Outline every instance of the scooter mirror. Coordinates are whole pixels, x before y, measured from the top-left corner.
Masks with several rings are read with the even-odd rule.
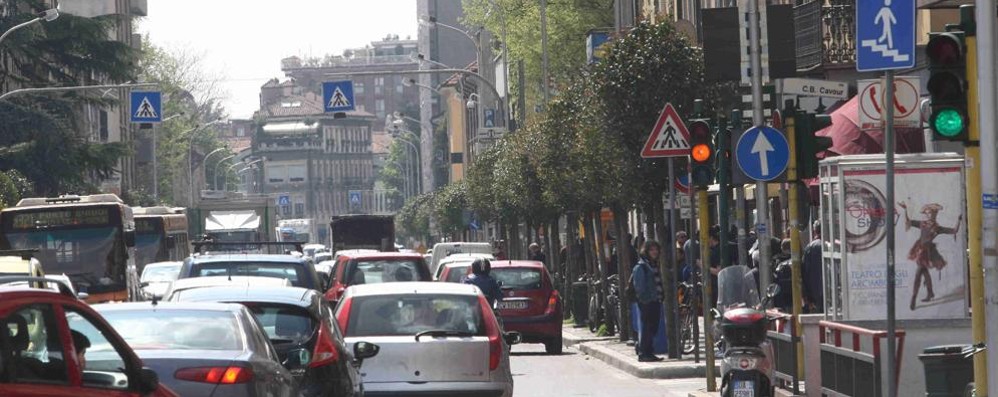
[[[766,292],[766,296],[771,299],[777,295],[780,291],[780,289],[779,285],[775,284],[770,284],[767,288]]]
[[[710,311],[712,318],[716,319],[721,317],[721,313],[715,308],[711,308]]]

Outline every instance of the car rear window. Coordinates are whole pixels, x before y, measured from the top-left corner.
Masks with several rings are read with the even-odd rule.
[[[421,261],[392,259],[354,259],[350,264],[346,278],[347,285],[368,284],[373,284],[389,282],[422,281],[429,281],[429,275]]]
[[[195,277],[224,276],[252,276],[278,278],[288,279],[293,286],[311,288],[311,285],[304,285],[307,278],[304,273],[303,266],[292,263],[270,262],[212,262],[198,264],[195,272]]]
[[[517,290],[538,289],[542,288],[542,274],[540,269],[532,268],[520,268],[510,267],[508,268],[492,268],[491,273],[492,277],[498,281],[503,288]]]
[[[350,308],[350,317],[345,336],[395,336],[414,335],[420,332],[432,330],[460,332],[475,335],[486,335],[478,296],[454,295],[402,294],[396,295],[364,296],[353,298]]]
[[[262,325],[272,343],[277,344],[289,343],[300,344],[310,339],[314,329],[315,323],[310,315],[305,309],[296,306],[265,303],[243,303],[256,317]]]
[[[102,315],[133,349],[140,350],[243,350],[240,336],[242,332],[233,313],[221,311],[177,310],[121,310],[103,311]]]
[[[460,283],[467,276],[470,266],[471,265],[464,265],[460,266],[450,266],[445,281],[448,282]]]

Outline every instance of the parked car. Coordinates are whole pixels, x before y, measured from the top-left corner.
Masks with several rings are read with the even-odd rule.
[[[170,261],[166,262],[160,262],[150,263],[145,266],[140,277],[141,288],[145,299],[162,299],[173,281],[177,279],[183,262],[179,261]]]
[[[259,320],[275,348],[280,360],[293,374],[304,396],[363,396],[363,387],[359,371],[361,361],[377,354],[378,346],[371,344],[365,345],[355,344],[359,349],[356,353],[347,349],[340,329],[333,315],[332,309],[320,293],[314,290],[292,287],[258,287],[250,288],[228,287],[215,287],[191,290],[179,295],[178,300],[186,302],[215,302],[240,303],[247,307]]]
[[[443,280],[443,272],[445,267],[451,264],[462,264],[470,267],[470,264],[476,259],[488,259],[491,261],[495,259],[492,254],[474,253],[468,254],[454,254],[442,259],[439,263],[436,270],[434,280]]]
[[[472,262],[452,262],[443,264],[439,267],[440,274],[436,281],[458,283],[463,282],[464,280],[470,272]]]
[[[488,243],[453,242],[439,243],[435,244],[432,250],[432,261],[429,268],[435,273],[441,262],[446,257],[456,254],[474,253],[487,254],[491,255],[493,252],[492,244]]]
[[[293,376],[281,363],[262,326],[245,306],[237,304],[206,303],[136,302],[94,305],[94,309],[102,314],[136,352],[143,362],[155,371],[164,383],[183,396],[272,396],[289,397],[298,395]],[[92,338],[98,336],[91,332],[80,331]]]
[[[157,373],[146,367],[125,341],[96,311],[75,296],[68,286],[60,285],[60,292],[47,289],[30,289],[1,285],[0,290],[0,323],[6,331],[0,333],[0,362],[4,363],[0,371],[0,395],[12,397],[44,396],[57,397],[91,397],[102,396],[125,397],[173,397],[178,395],[159,382]],[[18,282],[55,282],[48,279],[9,276],[0,278],[2,284]],[[84,334],[88,335],[85,340],[78,337]]]
[[[310,258],[314,258],[315,254],[322,252],[327,250],[326,246],[322,244],[305,244],[303,247],[303,255]]]
[[[503,291],[503,299],[498,305],[505,330],[521,332],[524,343],[543,343],[548,354],[561,354],[562,348],[563,305],[558,292],[554,289],[551,277],[543,263],[535,261],[491,261],[491,276],[499,282]]]
[[[378,355],[366,361],[363,368],[365,388],[369,395],[436,395],[512,397],[513,383],[509,361],[509,345],[518,343],[520,336],[516,333],[503,334],[494,312],[478,289],[470,285],[432,282],[402,282],[350,286],[336,310],[336,316],[348,346],[364,342],[381,346]]]
[[[293,286],[319,290],[321,284],[313,266],[301,258],[289,255],[223,253],[216,254],[196,255],[185,260],[179,274],[178,279],[213,276],[254,276],[280,278],[288,279]]]
[[[379,252],[375,253],[362,253],[340,256],[336,263],[330,287],[325,294],[326,298],[331,302],[338,301],[347,287],[351,285],[414,281],[432,281],[430,272],[421,255],[417,254],[406,254],[390,252]]]
[[[182,279],[173,282],[168,290],[164,295],[164,300],[176,301],[178,296],[185,292],[196,289],[225,286],[253,287],[262,286],[291,287],[290,280],[271,277],[241,276],[235,276],[231,277],[223,276],[211,276],[209,277],[201,277]]]

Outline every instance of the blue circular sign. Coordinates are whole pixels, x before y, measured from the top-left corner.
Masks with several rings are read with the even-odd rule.
[[[789,144],[785,136],[778,130],[768,127],[753,127],[742,134],[736,145],[735,155],[738,165],[749,178],[759,181],[769,181],[777,178],[785,171],[788,164],[790,155]]]

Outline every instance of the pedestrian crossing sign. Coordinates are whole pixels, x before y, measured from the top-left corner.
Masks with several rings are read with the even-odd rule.
[[[157,91],[132,91],[130,97],[130,102],[131,106],[130,111],[131,116],[130,119],[132,123],[157,123],[162,121],[162,108],[161,93]]]
[[[671,103],[666,103],[641,153],[642,158],[680,157],[689,155],[689,138],[690,134],[684,123]]]
[[[345,112],[355,110],[354,99],[354,93],[352,81],[346,80],[342,81],[324,82],[322,86],[323,91],[324,112]]]

